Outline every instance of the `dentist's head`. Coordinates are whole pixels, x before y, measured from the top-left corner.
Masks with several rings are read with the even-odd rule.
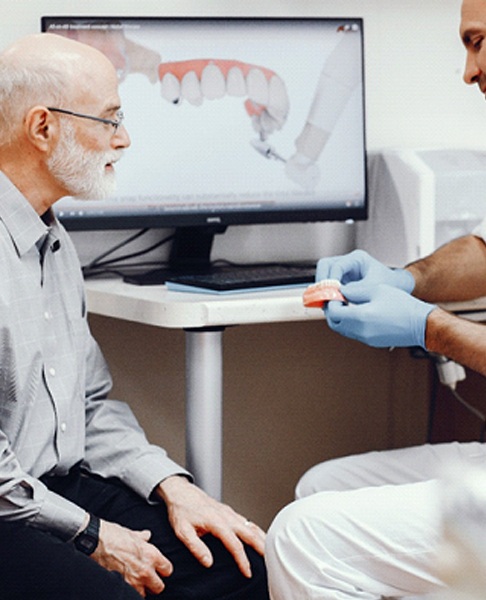
[[[486,94],[486,45],[485,41],[486,35],[486,0],[463,0],[461,14],[460,35],[466,50],[466,60],[463,78],[467,84],[478,84],[482,94]]]

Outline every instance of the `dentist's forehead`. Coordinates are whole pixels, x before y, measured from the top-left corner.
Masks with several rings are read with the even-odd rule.
[[[464,43],[468,42],[472,36],[472,34],[484,28],[486,24],[486,0],[463,0],[461,12],[461,17],[460,34]]]

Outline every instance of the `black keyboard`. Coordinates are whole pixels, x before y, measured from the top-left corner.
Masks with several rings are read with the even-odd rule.
[[[225,291],[249,289],[253,288],[274,287],[314,283],[315,273],[315,265],[290,265],[262,265],[246,267],[242,266],[222,267],[207,273],[173,275],[169,277],[167,281],[178,284],[218,291]]]

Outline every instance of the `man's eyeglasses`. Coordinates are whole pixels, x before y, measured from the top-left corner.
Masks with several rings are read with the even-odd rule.
[[[103,123],[109,125],[111,125],[114,129],[113,135],[115,134],[122,123],[124,118],[123,110],[118,110],[116,113],[116,120],[114,120],[98,117],[75,112],[68,110],[52,107],[47,107],[49,111],[57,112],[75,117],[87,119]]]

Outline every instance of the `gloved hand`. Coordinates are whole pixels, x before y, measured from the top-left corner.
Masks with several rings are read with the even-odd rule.
[[[353,283],[340,288],[349,303],[345,304],[337,301],[330,301],[324,310],[329,327],[333,330],[347,337],[357,340],[374,347],[406,347],[419,346],[425,349],[425,337],[426,321],[429,314],[436,306],[424,302],[410,295],[405,291],[389,285],[381,284],[371,286],[364,283]]]
[[[371,286],[375,286],[379,284],[386,284],[403,290],[408,293],[412,292],[415,286],[415,281],[412,274],[404,269],[391,269],[372,257],[364,251],[360,250],[355,250],[348,254],[342,256],[338,256],[321,259],[317,264],[316,275],[316,282],[325,279],[338,279],[343,285],[354,281],[358,281]]]

